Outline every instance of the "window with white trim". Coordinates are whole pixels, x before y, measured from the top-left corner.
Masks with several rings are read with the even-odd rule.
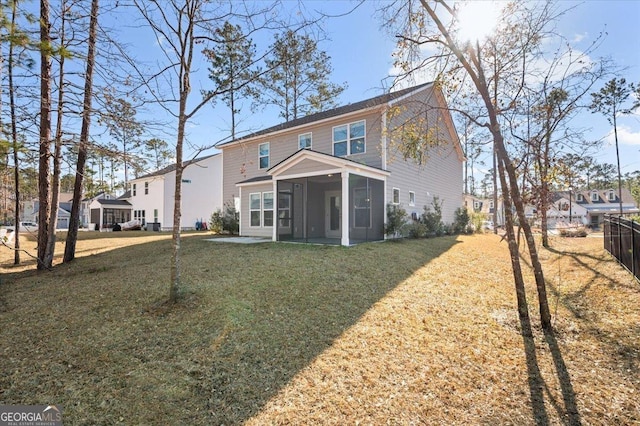
[[[299,142],[299,149],[311,149],[312,147],[312,133],[306,133],[298,136]]]
[[[415,192],[413,191],[409,191],[409,206],[415,206]]]
[[[576,197],[577,198],[577,202],[583,202],[584,200],[584,198],[582,194],[578,193]]]
[[[249,194],[249,199],[250,221],[250,227],[261,227],[261,193],[257,193],[253,193]]]
[[[354,227],[359,228],[371,228],[371,189],[367,187],[362,187],[360,188],[354,188],[353,192],[354,202]]]
[[[262,205],[263,213],[262,211],[263,221],[263,226],[268,227],[273,226],[274,216],[274,198],[273,200],[274,192],[264,192],[262,195]]]
[[[134,210],[134,218],[135,220],[139,220],[143,226],[146,224],[145,219],[145,210]]]
[[[333,127],[333,155],[340,157],[361,153],[364,153],[366,149],[365,120],[339,126]]]
[[[613,190],[609,190],[608,195],[608,201],[615,201],[615,194]]]
[[[259,168],[262,169],[269,168],[270,145],[268,141],[259,145]]]
[[[396,204],[400,204],[400,190],[397,188],[393,188],[392,197],[392,203],[398,205]]]
[[[474,210],[478,211],[479,210],[481,209],[482,205],[483,204],[479,201],[475,200],[474,203]]]
[[[148,195],[149,193],[149,184],[150,183],[146,182],[144,184],[144,191],[145,195]]]
[[[132,196],[136,196],[137,191],[137,187],[136,183],[133,183],[132,186]]]
[[[593,191],[591,194],[591,201],[598,201],[598,195],[597,191]]]

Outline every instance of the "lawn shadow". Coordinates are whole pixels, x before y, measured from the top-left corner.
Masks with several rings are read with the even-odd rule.
[[[550,403],[555,409],[559,418],[566,419],[566,424],[573,426],[581,425],[581,419],[577,407],[576,396],[571,382],[571,378],[553,330],[544,330],[544,335],[551,354],[560,386],[563,399],[563,405],[556,400],[544,379],[540,370],[537,356],[535,338],[532,325],[529,317],[525,318],[520,317],[521,336],[523,340],[527,367],[530,398],[533,416],[536,425],[541,426],[550,424],[548,414],[544,403],[545,393]]]
[[[207,410],[210,414],[210,424],[241,424],[259,413],[267,402],[354,324],[377,302],[420,268],[451,248],[456,242],[455,236],[427,240],[365,244],[351,248],[290,245],[286,244],[263,245],[239,249],[249,257],[250,266],[233,277],[233,287],[223,291],[221,303],[227,308],[228,327],[221,339],[216,340],[208,381],[197,391],[209,394]],[[264,269],[262,276],[253,272]],[[261,252],[269,256],[254,256]]]
[[[174,424],[241,424],[260,412],[266,403],[388,293],[421,268],[457,244],[456,237],[364,244],[350,248],[272,243],[255,245],[213,244],[202,237],[182,239],[182,284],[192,297],[191,303],[158,315],[151,309],[168,291],[171,240],[145,242],[86,257],[79,257],[69,264],[56,266],[52,272],[17,271],[4,276],[3,291],[8,296],[0,314],[0,331],[6,336],[23,336],[26,330],[48,330],[47,339],[23,339],[4,354],[8,362],[0,367],[0,386],[6,403],[22,403],[45,397],[67,407],[65,418],[72,424],[101,414],[105,425],[117,423],[120,415],[135,424],[158,424],[159,418]],[[22,380],[10,380],[12,371],[21,371]],[[28,358],[36,352],[41,362]]]
[[[631,343],[623,345],[622,341],[629,342],[640,341],[636,338],[622,340],[597,326],[597,315],[592,311],[592,307],[587,298],[587,292],[596,284],[601,282],[612,288],[623,288],[627,291],[640,292],[640,287],[622,283],[604,274],[597,267],[607,263],[617,263],[611,258],[595,256],[577,251],[563,251],[550,248],[549,251],[560,256],[569,257],[576,265],[589,271],[592,275],[590,279],[573,292],[562,293],[553,283],[548,282],[547,286],[551,292],[574,317],[583,322],[585,331],[594,338],[604,344],[611,359],[617,361],[621,361],[624,367],[621,371],[632,377],[636,376],[640,370],[636,353],[640,352],[640,345]],[[640,336],[640,326],[629,326],[626,328],[628,336]],[[630,281],[634,282],[631,276]]]
[[[549,424],[549,418],[545,407],[543,390],[545,386],[545,383],[540,370],[537,357],[536,348],[530,317],[525,317],[519,316],[520,326],[521,328],[520,332],[523,342],[525,353],[528,377],[528,381],[531,406],[535,423],[537,426],[545,426]]]
[[[565,363],[554,332],[553,330],[544,330],[545,340],[550,350],[551,354],[558,378],[563,398],[564,406],[564,410],[560,410],[556,407],[561,418],[566,418],[566,424],[573,426],[581,425],[581,418],[577,406],[576,397],[569,372]]]
[[[536,425],[549,425],[549,418],[544,403],[544,389],[551,404],[555,409],[561,419],[565,419],[567,425],[576,426],[582,424],[580,415],[577,406],[576,396],[572,385],[571,378],[553,330],[543,330],[545,340],[550,351],[560,386],[563,399],[562,405],[556,400],[542,376],[538,363],[534,333],[529,317],[520,319],[521,331],[525,351],[532,408]],[[521,253],[520,258],[528,267],[532,267],[530,261]],[[547,282],[554,296],[559,297],[557,289]],[[546,249],[557,254],[564,254],[551,248]],[[594,273],[599,274],[597,270],[590,268]],[[590,286],[594,279],[586,286]]]

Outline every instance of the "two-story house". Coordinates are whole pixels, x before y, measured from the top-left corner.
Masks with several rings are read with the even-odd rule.
[[[182,176],[181,211],[181,229],[192,229],[196,227],[196,222],[207,221],[217,209],[222,209],[222,155],[218,153],[186,161]],[[155,223],[155,230],[170,230],[173,226],[176,166],[172,164],[162,169],[137,178],[130,181],[129,189],[130,195],[129,201],[132,205],[133,215],[131,219],[136,219],[141,221],[143,225],[150,223]]]
[[[567,222],[580,223],[597,229],[601,226],[604,220],[604,214],[610,214],[615,215],[620,213],[620,201],[617,189],[597,190],[589,190],[557,191],[550,194],[551,203],[547,212],[547,216],[549,221],[549,227],[554,227],[557,222]],[[622,214],[639,214],[640,210],[636,204],[630,192],[627,188],[622,188]]]
[[[223,159],[223,201],[233,201],[240,206],[240,235],[268,237],[275,241],[321,242],[346,245],[383,239],[387,204],[400,205],[410,214],[421,215],[424,206],[431,206],[435,198],[442,204],[443,222],[453,223],[455,210],[462,205],[462,179],[464,156],[442,93],[433,82],[386,94],[284,123],[220,145]]]

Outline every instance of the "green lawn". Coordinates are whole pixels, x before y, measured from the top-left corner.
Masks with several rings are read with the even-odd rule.
[[[106,238],[92,236],[79,242],[79,257],[71,266],[61,265],[45,273],[9,268],[4,257],[1,289],[0,328],[2,359],[0,366],[0,402],[14,404],[62,404],[65,424],[342,424],[464,424],[534,424],[546,419],[553,424],[579,420],[586,424],[632,424],[639,421],[640,286],[602,252],[600,239],[555,240],[556,252],[543,252],[556,318],[556,345],[538,331],[529,343],[519,335],[506,244],[494,235],[447,237],[427,240],[365,244],[350,248],[285,244],[232,245],[207,242],[200,233],[183,238],[183,302],[169,311],[160,303],[168,292],[170,242],[165,235],[138,233]],[[536,356],[540,393],[531,386],[532,354]]]

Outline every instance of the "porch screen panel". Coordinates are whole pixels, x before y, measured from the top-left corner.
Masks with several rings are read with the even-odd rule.
[[[384,238],[383,230],[384,222],[384,185],[383,181],[352,174],[351,174],[349,180],[349,238],[351,244],[362,242],[380,240]]]
[[[293,215],[293,184],[285,181],[278,181],[277,186],[277,225],[278,227],[277,238],[280,241],[293,239],[292,213]]]

